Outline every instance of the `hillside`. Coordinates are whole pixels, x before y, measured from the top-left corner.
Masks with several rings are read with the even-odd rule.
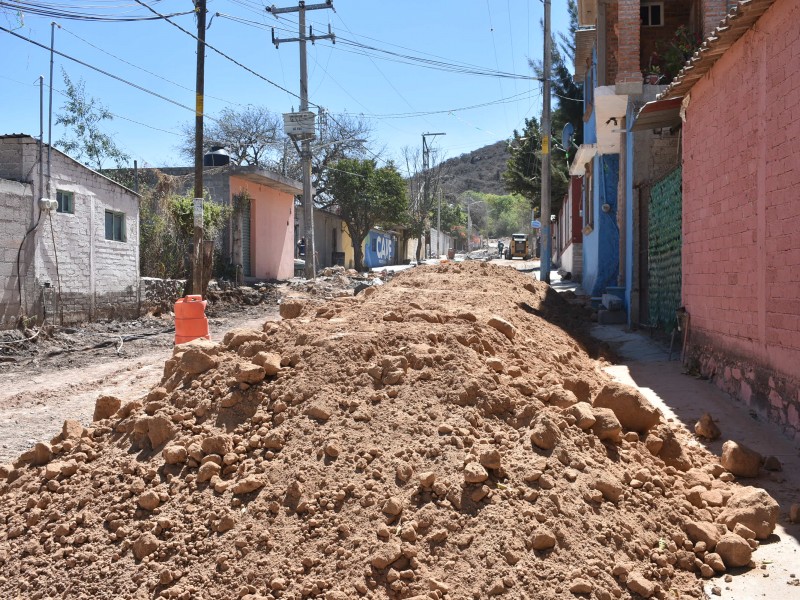
[[[467,191],[475,191],[501,195],[507,193],[503,185],[501,174],[506,168],[506,163],[508,159],[507,143],[504,139],[495,143],[447,160],[443,162],[443,173],[445,189],[447,194],[457,194]]]

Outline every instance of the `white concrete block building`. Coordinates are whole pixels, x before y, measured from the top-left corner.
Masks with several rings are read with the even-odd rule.
[[[28,134],[0,135],[0,328],[13,328],[20,317],[57,324],[74,323],[97,319],[136,317],[139,309],[139,197],[136,193],[81,164],[55,148],[51,150],[50,175],[48,180],[47,146]],[[40,198],[56,200],[58,206],[48,210]]]

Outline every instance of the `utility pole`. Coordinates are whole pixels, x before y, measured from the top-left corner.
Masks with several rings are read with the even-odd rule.
[[[300,113],[308,112],[308,94],[306,42],[310,40],[313,44],[316,40],[325,39],[331,39],[335,42],[335,35],[330,31],[325,35],[314,35],[311,25],[307,35],[305,29],[305,14],[306,10],[329,9],[333,8],[332,0],[328,0],[321,4],[306,5],[305,0],[300,0],[297,7],[278,8],[274,6],[267,7],[266,11],[274,15],[293,12],[299,12],[299,34],[297,38],[278,39],[272,29],[272,41],[276,48],[283,42],[299,42],[300,52]],[[316,263],[313,218],[313,205],[311,189],[311,169],[312,155],[310,143],[315,134],[302,135],[302,147],[300,154],[302,163],[303,207],[304,216],[306,248],[305,265],[305,275],[307,279],[314,279],[316,274]]]
[[[195,176],[193,216],[194,220],[193,250],[192,257],[192,295],[202,295],[204,291],[202,288],[203,260],[202,244],[204,235],[203,226],[203,138],[204,124],[203,120],[204,102],[204,63],[205,51],[206,11],[206,0],[195,0],[195,7],[197,22],[197,60],[196,83],[195,157]]]
[[[423,183],[424,201],[424,207],[428,206],[430,176],[429,172],[430,166],[430,161],[429,156],[430,152],[430,148],[427,144],[426,137],[444,136],[447,133],[439,132],[437,133],[423,133],[422,136]],[[440,231],[440,203],[439,206],[439,216],[437,219],[437,259],[441,256],[440,247],[441,232]]]
[[[551,167],[550,142],[551,124],[551,73],[552,51],[551,24],[551,0],[544,0],[544,31],[543,90],[542,139],[541,215],[541,231],[543,246],[541,255],[540,280],[550,284],[551,244]]]

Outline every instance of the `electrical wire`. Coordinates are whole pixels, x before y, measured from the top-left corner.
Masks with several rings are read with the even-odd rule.
[[[123,83],[141,91],[196,114],[195,108],[190,107],[125,79],[57,50],[53,49],[52,52],[79,64]],[[3,31],[46,50],[51,51],[49,47],[36,41],[21,35],[0,25],[0,31]],[[218,120],[205,114],[205,117],[216,121]]]
[[[262,80],[296,98],[300,99],[299,95],[280,85],[274,82],[250,68],[203,40],[202,41],[195,35],[179,25],[166,16],[161,14],[141,0],[134,0],[139,4],[152,12],[184,33],[188,35],[197,41],[201,41],[207,49],[211,50],[243,69]]]
[[[138,65],[120,57],[96,45],[73,32],[62,26],[62,30],[95,49],[121,62],[159,79],[184,90],[194,93],[195,89],[179,84],[171,79],[148,70]],[[220,101],[232,105],[244,107],[246,105],[217,97],[205,93],[205,97]]]
[[[55,19],[110,23],[115,22],[127,22],[154,21],[166,17],[151,17],[121,16],[117,17],[71,11],[63,8],[57,9],[53,5],[17,0],[11,2],[0,0],[0,8],[7,8],[19,12]],[[191,14],[195,11],[185,11],[166,15],[169,17],[175,17]]]

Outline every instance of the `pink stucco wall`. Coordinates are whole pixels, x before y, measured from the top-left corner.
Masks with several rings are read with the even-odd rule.
[[[253,199],[251,205],[251,265],[253,276],[258,278],[287,279],[294,275],[294,198],[290,194],[232,175],[230,185],[232,195],[245,189]]]
[[[722,387],[785,426],[790,434],[800,439],[800,219],[800,4],[797,0],[777,0],[758,22],[722,56],[709,73],[692,88],[683,135],[683,301],[690,315],[690,353],[706,373]]]

